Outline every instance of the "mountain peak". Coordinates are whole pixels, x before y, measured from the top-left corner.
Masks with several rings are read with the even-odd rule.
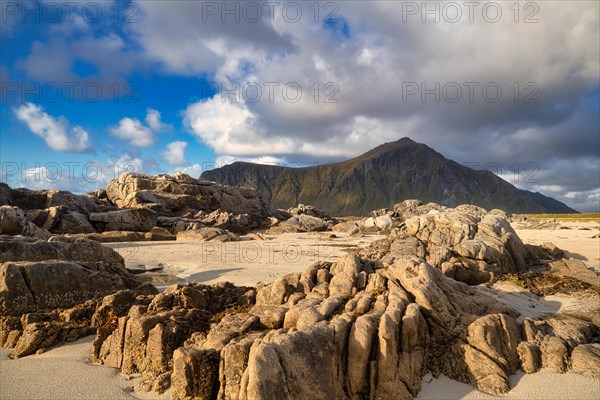
[[[452,207],[462,204],[473,204],[489,209],[497,208],[516,213],[553,213],[576,212],[557,200],[541,195],[522,191],[492,173],[480,173],[450,160],[426,145],[416,142],[406,136],[396,141],[385,143],[353,159],[314,167],[295,168],[247,163],[237,163],[203,173],[200,178],[234,186],[254,187],[270,205],[280,208],[289,208],[299,204],[311,204],[333,215],[363,215],[374,209],[390,208],[395,204],[407,199],[418,199],[424,202],[433,202]]]

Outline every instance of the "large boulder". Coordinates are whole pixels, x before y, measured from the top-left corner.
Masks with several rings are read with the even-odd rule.
[[[2,205],[4,206],[0,206],[0,235],[19,235],[33,237],[40,239],[47,239],[52,235],[44,229],[39,228],[34,224],[28,221],[27,220],[24,213],[20,208],[12,206]]]
[[[137,231],[146,232],[153,228],[157,223],[157,213],[152,210],[144,208],[139,208],[135,209],[129,209],[99,213],[94,213],[90,214],[89,218],[97,227],[98,225],[100,231]]]
[[[58,260],[64,261],[87,262],[91,263],[100,261],[120,267],[124,267],[124,262],[123,257],[111,249],[103,246],[98,242],[84,238],[70,238],[58,236],[54,236],[47,240],[39,240],[32,238],[5,236],[0,236],[0,262],[17,261],[35,261]]]
[[[222,229],[211,227],[202,227],[204,228],[185,230],[177,233],[176,240],[181,241],[208,241],[223,242],[234,241],[238,239],[236,236]]]
[[[76,211],[72,211],[63,206],[54,206],[44,210],[35,210],[27,212],[27,219],[43,229],[46,229],[54,233],[64,234],[95,233],[96,230],[85,215]]]
[[[141,285],[138,281],[123,268],[110,264],[99,262],[78,263],[66,261],[40,261],[32,262],[23,261],[19,262],[6,262],[0,265],[0,315],[17,315],[40,310],[71,307],[93,297],[122,289],[134,287]]]
[[[597,287],[600,287],[600,278],[592,269],[588,268],[583,261],[572,258],[570,259],[565,258],[550,262],[547,266],[548,271],[558,275],[568,276]]]
[[[13,189],[5,184],[0,184],[0,205],[10,205],[18,207],[25,211],[47,209],[51,207],[61,206],[85,215],[104,208],[111,208],[101,200],[93,196],[82,195],[78,195],[65,191],[55,190],[57,189],[34,191],[23,188]]]
[[[288,233],[307,232],[324,231],[328,229],[328,222],[320,218],[304,214],[300,214],[295,216],[294,216],[269,230],[270,233]]]
[[[576,347],[573,351],[571,355],[572,371],[578,373],[596,378],[600,378],[600,344],[596,343],[591,344],[583,344]]]
[[[255,218],[262,218],[272,215],[272,210],[254,190],[223,185],[194,179],[185,174],[177,173],[172,176],[168,175],[151,176],[131,173],[126,173],[109,182],[106,193],[111,202],[121,208],[135,208],[149,206],[155,206],[156,210],[168,214],[186,209],[201,210],[211,212],[218,209],[227,212],[238,214],[247,214]]]
[[[417,201],[406,201],[395,206],[395,213],[406,219],[400,224],[394,214],[365,219],[365,226],[371,225],[375,229],[380,230],[392,226],[399,226],[392,229],[388,238],[373,244],[365,253],[368,257],[392,264],[396,258],[417,256],[425,259],[431,265],[444,271],[447,276],[471,284],[483,283],[507,273],[517,273],[525,271],[529,265],[540,263],[536,253],[532,251],[520,240],[503,212],[496,210],[489,212],[479,207],[468,205],[459,206],[453,209],[438,206],[433,203],[424,206]]]

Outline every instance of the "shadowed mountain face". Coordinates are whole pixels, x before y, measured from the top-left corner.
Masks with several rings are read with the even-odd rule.
[[[452,207],[467,203],[490,209],[497,208],[514,213],[577,213],[573,209],[552,198],[519,189],[488,171],[474,170],[447,159],[426,145],[414,142],[407,137],[394,142],[383,144],[358,157],[342,162],[302,168],[294,168],[238,162],[203,173],[201,179],[237,186],[256,188],[271,205],[280,208],[289,208],[300,203],[313,205],[333,215],[364,215],[373,209],[388,208],[403,200],[415,198],[425,202],[434,202]]]

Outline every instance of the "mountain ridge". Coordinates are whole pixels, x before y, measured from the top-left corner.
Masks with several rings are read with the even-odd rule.
[[[498,208],[515,213],[578,213],[571,208],[557,200],[542,194],[519,189],[487,170],[475,170],[448,159],[426,145],[405,137],[396,141],[382,144],[356,157],[343,161],[305,167],[288,167],[239,162],[204,172],[200,178],[229,185],[255,188],[270,205],[280,208],[289,208],[300,203],[313,205],[333,215],[364,215],[373,209],[388,208],[405,199],[415,198],[425,202],[435,202],[452,207],[466,203],[477,205],[489,209]]]

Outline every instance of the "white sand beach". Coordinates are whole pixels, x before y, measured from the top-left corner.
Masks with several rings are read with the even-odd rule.
[[[561,249],[565,250],[566,256],[583,260],[589,266],[600,272],[600,236],[600,222],[580,222],[576,221],[570,222],[561,221],[560,224],[561,229],[515,229],[518,235],[524,243],[540,245],[546,242],[551,242]]]
[[[285,274],[302,272],[306,267],[318,261],[334,261],[354,249],[367,246],[374,241],[386,237],[378,234],[368,234],[363,237],[350,236],[343,233],[335,233],[335,237],[330,237],[331,231],[322,233],[286,233],[275,236],[265,235],[265,240],[252,240],[247,236],[235,242],[169,241],[159,242],[111,243],[105,244],[121,254],[125,259],[126,267],[132,269],[152,269],[162,266],[162,270],[144,275],[152,278],[155,285],[160,289],[171,284],[186,281],[193,281],[208,284],[224,281],[228,281],[238,285],[255,286],[260,283],[269,283]]]
[[[137,380],[128,378],[122,375],[115,369],[91,364],[89,359],[92,349],[93,335],[74,342],[57,347],[39,355],[33,355],[14,360],[7,358],[12,349],[0,349],[0,400],[88,400],[106,399],[117,400],[129,400],[138,398],[165,399],[169,398],[167,394],[160,396],[155,393],[146,396],[134,395],[132,389]]]

